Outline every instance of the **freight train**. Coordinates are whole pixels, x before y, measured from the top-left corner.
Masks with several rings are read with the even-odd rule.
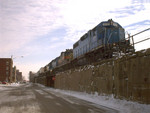
[[[112,58],[116,52],[122,52],[126,53],[129,52],[134,51],[134,47],[130,45],[130,39],[126,39],[125,36],[125,31],[124,29],[119,23],[115,22],[111,19],[107,20],[109,21],[104,21],[99,24],[91,30],[90,30],[81,37],[77,42],[73,44],[73,49],[68,49],[64,52],[62,52],[60,56],[53,60],[47,65],[43,68],[45,68],[45,71],[43,72],[48,73],[44,76],[53,76],[58,72],[64,71],[72,68],[76,67],[93,63],[103,59]]]

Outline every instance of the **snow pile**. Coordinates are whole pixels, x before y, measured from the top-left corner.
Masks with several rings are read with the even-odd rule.
[[[9,83],[5,84],[0,84],[0,86],[19,86],[21,84],[17,83]]]
[[[0,90],[6,90],[10,88],[7,86],[16,86],[16,87],[21,85],[22,84],[16,83],[13,83],[9,84],[0,84]],[[16,88],[14,87],[12,87],[14,88]]]
[[[12,83],[9,85],[14,86],[19,86],[21,84],[17,83]]]
[[[115,109],[120,111],[120,113],[150,113],[150,105],[140,104],[136,102],[133,102],[125,100],[116,99],[112,96],[114,95],[106,96],[99,96],[98,93],[92,94],[88,94],[84,92],[80,92],[70,91],[55,89],[50,88],[46,88],[45,90],[55,92],[55,95],[59,93],[60,94],[64,94],[66,95],[75,97],[81,99],[94,103],[99,105],[106,106],[110,108]]]

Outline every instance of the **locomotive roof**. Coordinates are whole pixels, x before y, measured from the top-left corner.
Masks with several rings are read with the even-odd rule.
[[[122,27],[119,23],[115,22],[111,19],[107,20],[109,21],[104,21],[97,25],[96,27],[100,26],[101,27],[106,27],[110,26],[121,27],[122,29]]]

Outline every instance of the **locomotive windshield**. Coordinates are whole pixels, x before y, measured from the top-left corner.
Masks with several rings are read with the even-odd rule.
[[[109,44],[117,42],[120,42],[125,40],[125,36],[124,29],[119,27],[115,27],[114,26],[106,28],[107,29],[106,32],[106,37],[105,37],[107,41],[108,42],[104,44],[108,44],[109,42]]]
[[[107,28],[107,32],[106,35],[107,33],[106,40],[107,38],[107,43],[105,44],[110,43],[114,43],[119,41],[118,30],[117,28],[111,27],[109,28]]]

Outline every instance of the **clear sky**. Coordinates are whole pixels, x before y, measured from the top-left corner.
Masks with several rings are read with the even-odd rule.
[[[22,70],[24,77],[28,78],[29,71],[37,72],[39,69],[47,64],[53,59],[60,55],[60,53],[66,49],[70,49],[75,42],[86,32],[94,27],[102,21],[105,21],[109,19],[112,19],[117,22],[125,28],[126,32],[130,33],[131,35],[135,33],[150,27],[150,0],[0,0],[0,57],[11,57],[13,54],[14,63],[21,72]],[[137,46],[136,49],[140,49],[147,48],[150,42]],[[140,37],[150,37],[150,30],[146,35]],[[25,56],[22,59],[21,56]]]

